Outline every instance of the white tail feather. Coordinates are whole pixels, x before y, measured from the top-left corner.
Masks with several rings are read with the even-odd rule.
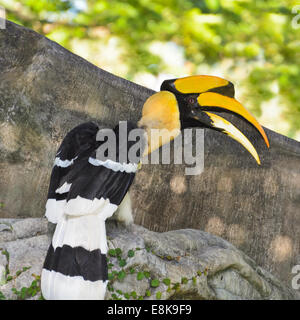
[[[80,197],[75,199],[79,207],[84,211],[84,204],[87,204],[87,206],[93,214],[77,215],[79,211],[74,215],[70,215],[65,213],[60,215],[52,241],[53,249],[62,248],[65,244],[73,248],[77,247],[81,247],[89,251],[100,249],[102,254],[106,254],[108,249],[107,245],[105,223],[106,218],[110,217],[118,207],[112,204],[108,200],[101,199],[91,204],[86,201],[91,201]],[[65,275],[59,272],[52,270],[42,269],[41,285],[43,296],[47,299],[97,299],[104,299],[107,282],[102,280],[94,281],[84,280],[83,276],[73,276]],[[71,206],[75,206],[74,202]],[[97,208],[96,204],[100,205]]]
[[[43,269],[41,279],[42,277],[41,288],[43,295],[46,300],[103,300],[105,296],[107,281],[98,280],[93,282],[85,280],[79,276],[74,277],[66,276],[60,273]]]

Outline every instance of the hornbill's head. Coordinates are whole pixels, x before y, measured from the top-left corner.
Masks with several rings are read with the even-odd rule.
[[[234,97],[234,87],[232,83],[224,79],[218,77],[205,75],[200,75],[176,79],[165,80],[161,86],[161,91],[148,98],[143,107],[142,117],[139,123],[140,126],[149,129],[166,129],[175,131],[174,137],[183,129],[190,127],[210,128],[221,132],[236,140],[244,146],[251,154],[260,165],[260,161],[257,152],[251,143],[240,130],[228,121],[214,112],[229,112],[243,118],[255,127],[259,132],[269,148],[269,141],[263,129],[257,121]],[[157,147],[170,141],[170,138],[166,138]],[[153,149],[149,148],[150,153]]]

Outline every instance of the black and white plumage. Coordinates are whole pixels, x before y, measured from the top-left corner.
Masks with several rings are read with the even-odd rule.
[[[96,159],[96,151],[102,142],[96,141],[96,136],[99,129],[96,124],[90,122],[79,125],[69,132],[66,136],[57,152],[51,176],[46,209],[46,216],[50,222],[57,224],[53,238],[46,257],[41,276],[41,284],[43,296],[47,299],[103,299],[105,294],[107,282],[107,264],[106,260],[107,246],[105,224],[105,220],[115,212],[125,196],[134,178],[138,163],[119,163],[118,153],[115,161],[109,160],[103,161]],[[135,127],[132,123],[128,123],[127,133]],[[114,130],[118,138],[118,125]],[[117,139],[117,148],[119,144]]]
[[[92,123],[85,123],[75,128],[67,134],[57,153],[51,177],[48,199],[46,206],[46,215],[49,220],[57,225],[44,265],[41,281],[42,293],[46,299],[104,299],[107,282],[107,273],[106,254],[107,250],[105,220],[115,212],[119,206],[123,211],[128,212],[128,197],[127,192],[133,181],[138,165],[139,159],[134,163],[121,159],[134,143],[126,138],[126,147],[117,139],[117,151],[121,149],[120,154],[116,153],[116,159],[101,160],[96,157],[96,148],[103,146],[96,138],[99,127]],[[192,127],[209,128],[222,133],[236,140],[246,148],[260,165],[260,160],[256,150],[249,140],[232,124],[227,120],[214,113],[225,111],[238,115],[253,125],[261,135],[269,148],[269,141],[263,129],[256,120],[234,97],[234,91],[233,84],[226,80],[216,77],[203,75],[167,80],[162,83],[161,91],[150,96],[143,105],[142,118],[138,121],[137,126],[129,123],[127,127],[127,138],[130,131],[137,127],[142,128],[145,146],[142,157],[149,154],[180,134],[180,130]],[[123,213],[121,220],[128,219],[128,215]],[[113,129],[118,137],[119,127]]]

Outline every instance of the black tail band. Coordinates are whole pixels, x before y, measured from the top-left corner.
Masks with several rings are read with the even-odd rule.
[[[108,278],[108,271],[107,264],[106,255],[101,253],[100,249],[89,251],[81,247],[76,247],[74,248],[68,245],[63,245],[63,247],[58,247],[54,250],[52,243],[48,250],[46,258],[44,264],[43,268],[50,271],[55,271],[67,276],[82,276],[84,280],[95,281],[101,280],[105,282]]]

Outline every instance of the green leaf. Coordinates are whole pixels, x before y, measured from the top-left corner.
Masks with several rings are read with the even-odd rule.
[[[128,257],[130,257],[130,258],[134,256],[135,254],[136,253],[132,250],[129,250],[128,253]]]
[[[27,292],[27,288],[26,287],[22,287],[21,289],[21,293],[26,293]]]
[[[163,283],[168,286],[169,286],[171,282],[169,278],[165,278],[164,280],[163,278]]]
[[[37,286],[37,280],[34,280],[33,282],[32,280],[31,287]]]
[[[109,291],[113,292],[114,290],[114,288],[108,283],[107,287],[108,291]]]
[[[148,298],[149,296],[150,298],[151,294],[150,290],[146,290],[145,294]]]
[[[122,250],[120,248],[116,248],[115,251],[117,256],[120,256],[122,254]]]
[[[126,299],[130,299],[130,294],[129,293],[125,293],[124,296]]]
[[[154,288],[159,286],[160,282],[158,279],[155,279],[151,280],[151,284],[150,282],[151,287],[155,287]]]
[[[139,281],[144,279],[144,273],[142,272],[138,272],[137,275],[137,280],[139,280]]]
[[[208,8],[212,11],[216,11],[219,7],[219,1],[217,0],[205,0],[205,2]]]
[[[182,285],[183,284],[187,284],[188,283],[188,279],[186,277],[182,277],[181,280]]]
[[[156,294],[156,299],[159,299],[157,300],[161,299],[162,294],[159,290]]]
[[[115,257],[117,254],[116,255],[116,250],[112,249],[111,249],[108,251],[108,255]]]
[[[112,296],[112,298],[116,300],[117,299],[118,299],[117,295],[114,293],[110,296]]]
[[[131,295],[135,300],[137,297],[137,295],[135,291],[133,291],[132,290]]]
[[[108,280],[113,280],[114,276],[112,273],[108,273]]]
[[[176,291],[180,289],[180,282],[179,284],[178,282],[173,285],[173,290],[175,290]]]
[[[130,268],[130,274],[131,274],[135,273],[135,269],[134,268]]]
[[[29,287],[26,292],[27,295],[31,296],[32,292],[33,292],[33,288]]]
[[[8,281],[10,281],[14,278],[10,275],[8,275],[6,279]]]
[[[126,260],[122,259],[119,261],[119,266],[122,267],[124,267],[126,264]]]
[[[25,287],[24,286],[21,290],[21,294],[20,297],[21,299],[25,299],[26,297],[27,292],[27,288]]]
[[[24,272],[30,269],[32,267],[28,266],[30,267],[23,267],[22,272]]]
[[[0,290],[0,300],[6,300],[6,298],[2,292]]]
[[[119,280],[123,280],[125,278],[126,274],[124,270],[121,270],[118,274],[118,278]]]
[[[148,271],[144,271],[144,275],[146,278],[150,278],[150,273]]]

